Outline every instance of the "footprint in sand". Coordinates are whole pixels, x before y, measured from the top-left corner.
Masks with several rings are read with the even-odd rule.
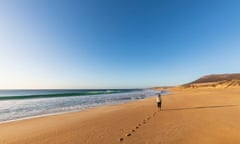
[[[143,120],[143,124],[146,124],[146,120]]]
[[[121,143],[124,139],[125,138],[120,138],[119,140]]]
[[[156,114],[156,113],[155,111],[153,114],[153,118]]]
[[[135,127],[136,128],[131,130],[131,132],[133,132],[133,133],[136,132],[137,129],[139,129],[140,126],[141,126],[142,124],[146,124],[148,120],[149,121],[151,119],[151,116],[147,116],[147,118],[142,121],[142,124],[140,123],[138,124],[138,126]],[[131,133],[127,133],[125,134],[126,137],[129,137],[133,135]],[[123,142],[124,138],[119,138],[119,140],[120,142]],[[153,113],[153,118],[156,115],[156,112]],[[136,129],[136,130],[135,129]]]
[[[127,134],[124,135],[126,136],[131,136],[132,134],[131,133],[127,133]]]

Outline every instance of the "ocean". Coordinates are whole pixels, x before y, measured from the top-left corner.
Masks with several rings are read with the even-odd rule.
[[[66,112],[77,111],[93,107],[104,105],[123,103],[134,100],[142,99],[154,96],[159,92],[151,89],[92,89],[90,90],[0,90],[0,122],[4,122],[33,117]]]

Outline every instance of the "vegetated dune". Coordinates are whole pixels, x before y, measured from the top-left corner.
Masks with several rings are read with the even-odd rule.
[[[210,75],[204,76],[190,83],[185,84],[180,86],[180,88],[236,88],[240,87],[240,74],[213,74],[215,75]]]

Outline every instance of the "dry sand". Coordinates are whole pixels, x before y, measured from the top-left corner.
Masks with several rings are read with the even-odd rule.
[[[173,90],[171,94],[163,97],[163,109],[155,114],[156,108],[155,99],[151,98],[119,105],[100,107],[83,111],[58,115],[31,119],[7,123],[0,124],[0,144],[83,144],[152,144],[211,144],[218,143],[223,144],[240,143],[240,89],[181,89],[177,90]]]

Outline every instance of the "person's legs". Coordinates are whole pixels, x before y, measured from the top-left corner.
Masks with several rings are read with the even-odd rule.
[[[161,103],[159,102],[157,103],[158,111],[160,111],[161,107]]]
[[[161,110],[162,101],[161,103],[160,101],[159,108]]]

